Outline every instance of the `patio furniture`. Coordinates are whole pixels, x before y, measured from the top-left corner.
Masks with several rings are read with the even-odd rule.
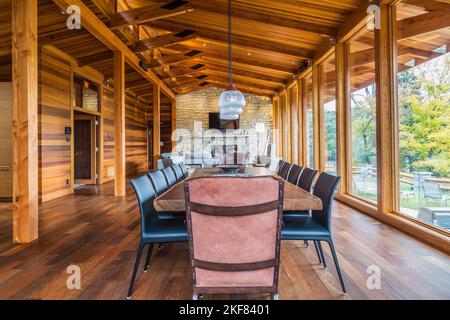
[[[354,191],[361,193],[363,197],[367,197],[368,194],[377,194],[377,188],[372,185],[368,184],[366,180],[360,175],[353,175],[352,179]]]
[[[199,295],[211,293],[270,293],[274,299],[278,299],[278,281],[280,257],[280,243],[282,216],[283,190],[283,181],[271,176],[245,178],[220,176],[222,177],[203,177],[190,179],[185,182],[185,194],[187,206],[187,214],[190,254],[193,279],[193,300],[197,300]]]
[[[323,206],[323,210],[313,210],[311,216],[297,217],[283,217],[283,223],[282,240],[309,240],[316,241],[317,248],[320,253],[322,263],[326,268],[326,263],[321,244],[321,241],[326,241],[330,247],[341,286],[344,293],[346,293],[344,281],[341,272],[331,234],[331,212],[334,194],[340,182],[340,177],[322,173],[319,177],[312,193],[322,200]]]
[[[184,220],[178,219],[165,219],[156,214],[153,204],[156,193],[148,176],[144,175],[136,179],[131,180],[131,184],[134,188],[139,205],[140,211],[141,233],[141,238],[136,257],[135,264],[133,270],[127,297],[131,298],[138,269],[143,249],[147,245],[149,246],[144,266],[144,273],[148,270],[153,247],[155,243],[182,242],[187,241],[187,233]]]
[[[439,183],[431,182],[423,182],[422,186],[423,188],[425,200],[428,201],[428,199],[438,200],[440,201],[444,201],[445,205],[447,205],[448,197],[442,193]]]

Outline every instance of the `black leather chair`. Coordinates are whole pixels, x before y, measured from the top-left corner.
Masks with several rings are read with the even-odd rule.
[[[183,163],[179,163],[179,165],[183,173],[185,179],[186,178],[188,177],[188,171],[186,167],[185,163],[181,162]]]
[[[308,192],[311,192],[313,182],[318,172],[319,171],[315,170],[305,167],[302,172],[298,180],[298,182],[297,186],[303,189]]]
[[[285,162],[283,165],[283,166],[280,171],[279,176],[286,180],[289,174],[292,167],[292,164]]]
[[[283,167],[286,162],[284,160],[280,160],[278,166],[277,171],[277,175],[279,175],[280,177],[281,171]]]
[[[177,179],[174,171],[171,166],[169,167],[167,167],[162,170],[166,179],[167,182],[170,188],[172,186],[177,182]]]
[[[322,262],[326,268],[326,262],[321,245],[321,241],[325,241],[329,244],[339,279],[343,292],[346,293],[344,281],[340,269],[331,233],[331,221],[333,197],[341,178],[324,173],[322,173],[319,177],[315,186],[313,194],[322,200],[323,210],[313,211],[311,216],[298,217],[283,216],[283,221],[284,227],[282,231],[282,240],[310,240],[315,241],[316,248],[320,253]]]
[[[299,184],[298,183],[298,180],[303,169],[304,168],[298,165],[294,164],[293,164],[291,169],[287,178],[287,181],[295,185]]]
[[[172,164],[172,168],[176,176],[178,182],[179,181],[180,181],[184,179],[184,175],[182,170],[180,166],[178,164],[174,164],[173,166]]]
[[[150,172],[148,175],[158,196],[167,190],[169,186],[162,170],[155,170],[157,171]]]
[[[154,209],[153,201],[156,196],[156,193],[150,181],[148,176],[144,175],[136,179],[130,180],[136,194],[140,209],[141,233],[141,239],[138,250],[130,284],[128,294],[128,299],[132,295],[137,272],[143,250],[145,245],[149,245],[148,251],[144,267],[144,273],[148,270],[150,260],[154,244],[156,243],[179,242],[184,242],[188,240],[187,236],[187,232],[184,220],[176,219],[161,219]]]

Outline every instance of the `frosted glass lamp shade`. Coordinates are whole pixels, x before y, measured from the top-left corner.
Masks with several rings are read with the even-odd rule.
[[[220,119],[225,120],[238,120],[240,116],[240,114],[239,113],[231,112],[227,112],[221,111],[220,114]]]
[[[238,90],[233,86],[229,86],[231,87],[220,94],[219,101],[219,105],[221,112],[221,118],[228,120],[233,120],[237,119],[235,115],[239,116],[246,104],[245,96]],[[225,117],[228,115],[231,117],[232,114],[234,114],[233,118],[224,118],[222,117],[222,113]]]

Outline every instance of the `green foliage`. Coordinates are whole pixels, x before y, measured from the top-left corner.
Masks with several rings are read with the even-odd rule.
[[[447,177],[450,172],[450,55],[445,56],[399,74],[399,122],[400,163],[402,171],[430,171],[437,177]]]

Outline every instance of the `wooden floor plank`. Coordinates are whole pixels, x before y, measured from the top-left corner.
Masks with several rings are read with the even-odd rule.
[[[139,214],[135,197],[130,187],[125,197],[114,197],[113,183],[97,187],[83,187],[74,194],[50,201],[40,206],[40,239],[30,244],[14,245],[11,239],[12,226],[10,205],[2,203],[0,209],[0,299],[125,299],[139,240]],[[349,294],[342,295],[330,251],[327,245],[323,245],[328,265],[327,270],[319,265],[313,246],[306,248],[301,241],[287,241],[282,243],[280,278],[280,299],[450,299],[450,258],[445,254],[336,201],[333,212],[333,228],[335,243]],[[165,244],[161,250],[154,250],[149,271],[143,274],[143,260],[137,278],[134,299],[191,299],[191,276],[188,260],[187,244]],[[81,290],[70,290],[66,288],[67,267],[73,264],[81,267]],[[371,290],[365,285],[368,277],[367,267],[374,264],[381,268],[381,290]],[[237,299],[256,298],[267,299],[269,296],[215,295],[205,299]]]

